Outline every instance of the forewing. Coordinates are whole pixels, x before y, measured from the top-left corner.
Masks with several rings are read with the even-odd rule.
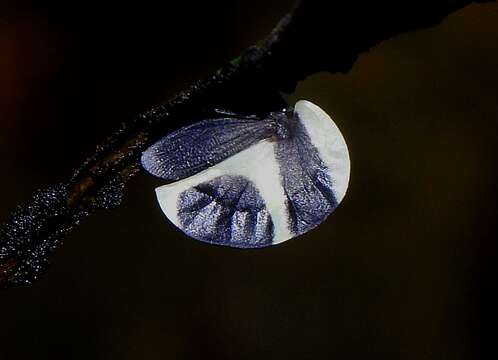
[[[179,180],[195,174],[231,156],[272,135],[273,128],[269,122],[255,119],[220,118],[205,120],[182,128],[169,134],[148,148],[143,154],[141,160],[143,167],[154,176],[167,180]]]
[[[281,179],[285,194],[290,232],[295,235],[300,235],[314,228],[326,219],[328,215],[334,211],[344,196],[348,185],[350,166],[348,151],[344,138],[337,127],[326,113],[315,105],[306,101],[301,101],[296,104],[296,114],[298,121],[294,124],[293,135],[289,138],[277,143],[275,151],[280,168]]]
[[[157,198],[162,210],[169,220],[186,234],[198,240],[209,243],[242,248],[257,248],[272,245],[283,237],[288,238],[286,230],[284,211],[284,195],[281,187],[277,164],[274,155],[274,143],[268,140],[264,140],[211,167],[205,171],[182,180],[156,188]]]
[[[177,204],[179,209],[178,216],[181,228],[190,236],[211,243],[228,245],[238,247],[261,247],[271,245],[273,238],[273,225],[271,217],[259,192],[250,180],[242,176],[222,175],[181,192]]]

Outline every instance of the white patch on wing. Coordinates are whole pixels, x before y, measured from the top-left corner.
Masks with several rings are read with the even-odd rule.
[[[348,186],[350,174],[350,160],[347,145],[339,129],[330,117],[320,108],[311,102],[304,100],[300,100],[295,104],[295,109],[305,128],[313,144],[317,149],[320,156],[329,170],[329,175],[332,181],[334,194],[338,203],[343,199],[346,193]]]
[[[275,157],[274,144],[271,140],[263,140],[209,168],[185,179],[156,188],[157,199],[162,210],[172,223],[181,229],[177,205],[179,195],[184,191],[190,188],[223,175],[237,175],[246,177],[252,182],[265,202],[266,207],[270,214],[274,225],[274,233],[273,244],[277,244],[293,237],[288,227],[288,214],[286,206],[286,198],[281,183],[279,167]]]

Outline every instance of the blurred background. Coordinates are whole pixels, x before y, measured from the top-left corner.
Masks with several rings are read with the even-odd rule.
[[[0,359],[443,359],[495,359],[497,241],[498,145],[498,3],[472,5],[453,14],[438,27],[400,35],[364,53],[347,75],[318,74],[301,83],[290,100],[304,98],[319,104],[335,119],[349,144],[352,166],[350,189],[344,202],[321,227],[297,239],[269,249],[247,251],[211,246],[187,238],[166,221],[156,204],[153,189],[162,183],[143,174],[129,183],[123,206],[91,217],[66,239],[65,245],[56,253],[48,276],[33,286],[0,292]],[[196,79],[204,77],[266,35],[293,4],[292,0],[249,0],[188,3],[143,1],[129,5],[116,1],[81,2],[4,0],[0,5],[0,221],[4,221],[17,204],[28,201],[35,190],[66,178],[119,124],[168,99]]]

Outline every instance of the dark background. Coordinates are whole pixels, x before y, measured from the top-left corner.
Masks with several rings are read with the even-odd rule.
[[[494,355],[497,253],[498,132],[498,3],[470,6],[453,14],[438,27],[400,35],[363,54],[347,75],[318,74],[301,83],[291,99],[306,98],[320,105],[335,118],[349,145],[352,164],[350,189],[343,204],[322,226],[300,238],[269,249],[246,251],[205,245],[185,237],[165,220],[155,201],[153,188],[162,183],[143,174],[130,182],[124,204],[112,212],[98,214],[85,221],[56,254],[48,276],[33,286],[0,292],[0,360],[25,359],[488,359]],[[34,190],[66,178],[120,123],[167,99],[195,80],[210,73],[267,34],[294,1],[241,1],[180,3],[142,1],[128,6],[125,2],[92,0],[83,2],[48,1],[41,5],[27,1],[0,2],[0,219],[5,220],[18,203],[28,201]]]

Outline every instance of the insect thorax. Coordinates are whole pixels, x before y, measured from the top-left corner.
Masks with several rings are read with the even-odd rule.
[[[293,107],[289,107],[277,112],[273,112],[269,114],[269,119],[271,122],[273,127],[274,137],[276,141],[290,139],[294,137],[298,128],[298,124],[299,120],[298,116],[295,112]]]

